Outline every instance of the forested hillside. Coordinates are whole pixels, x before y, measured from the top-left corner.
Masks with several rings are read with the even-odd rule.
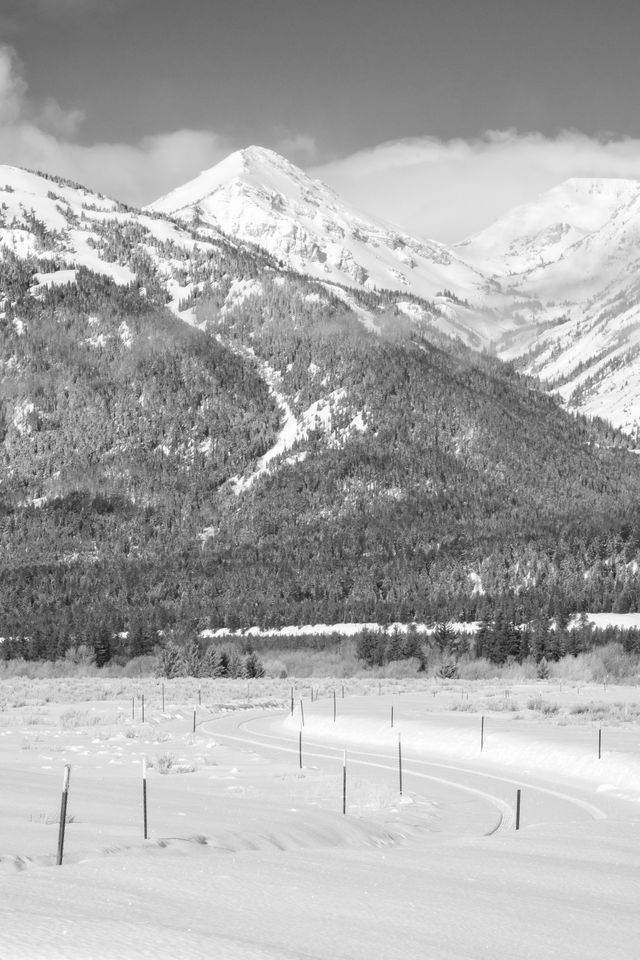
[[[250,488],[223,519],[223,534],[205,545],[218,563],[220,542],[235,544],[226,562],[221,597],[227,598],[240,556],[245,573],[244,591],[236,609],[237,619],[272,623],[446,618],[481,619],[499,606],[524,619],[542,613],[585,609],[636,609],[640,518],[636,500],[640,479],[637,457],[623,449],[627,441],[606,425],[569,416],[532,382],[493,360],[407,327],[388,309],[384,336],[371,335],[350,315],[336,312],[331,320],[315,304],[301,298],[292,284],[278,287],[271,304],[283,297],[295,318],[270,310],[259,297],[220,317],[203,305],[198,315],[230,343],[246,342],[280,374],[283,388],[299,414],[316,404],[317,425],[273,475]],[[331,397],[330,416],[323,416],[323,398]]]
[[[44,284],[40,279],[53,268],[50,256],[3,247],[0,266],[0,636],[20,639],[2,650],[54,658],[81,641],[93,646],[101,660],[150,651],[160,630],[192,635],[206,627],[322,622],[508,618],[521,620],[582,610],[636,610],[640,596],[640,463],[625,437],[604,424],[570,416],[530,380],[434,331],[428,303],[415,301],[423,320],[410,322],[393,292],[350,293],[286,271],[265,254],[221,238],[171,248],[170,273],[151,257],[148,234],[137,235],[129,220],[99,227],[108,245],[100,254],[130,271],[133,281],[121,282],[77,264],[66,283]],[[191,326],[167,308],[169,286],[178,276]]]

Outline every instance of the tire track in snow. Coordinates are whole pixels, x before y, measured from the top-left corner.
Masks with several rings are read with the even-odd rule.
[[[453,764],[410,758],[405,755],[403,765],[403,771],[410,775],[452,786],[487,799],[500,809],[504,821],[496,829],[512,825],[514,817],[513,807],[505,801],[488,792],[461,783],[411,769],[410,765],[417,765],[421,767],[430,767],[519,787],[525,787],[536,792],[578,807],[592,819],[597,820],[609,819],[607,814],[601,808],[587,801],[559,790],[522,780],[516,780],[510,777],[478,770]],[[348,750],[351,762],[385,769],[396,770],[397,764],[381,764],[373,761],[393,759],[387,754],[358,750]],[[344,748],[305,740],[305,755],[328,759],[339,759]],[[259,741],[246,741],[256,745],[271,746],[276,749],[297,753],[297,746],[287,747],[277,746],[270,741],[291,743],[291,739],[273,734],[252,731],[253,735],[263,738]],[[322,754],[309,753],[308,747],[334,752]],[[243,727],[256,722],[256,718],[248,718],[237,725]],[[231,739],[243,740],[243,737],[234,737],[224,734]]]
[[[464,792],[487,802],[498,810],[499,818],[497,824],[484,835],[491,835],[502,829],[507,829],[512,826],[514,819],[514,811],[512,805],[495,795],[456,781],[410,769],[403,764],[403,772],[407,775],[430,781]],[[298,745],[286,746],[265,741],[284,740],[290,745],[292,741],[284,738],[253,732],[256,736],[264,739],[252,739],[248,737],[216,732],[215,736],[221,739],[293,754],[298,754]],[[386,760],[391,760],[386,755],[362,754],[355,751],[349,751],[349,764],[387,770],[393,773],[397,773],[397,764],[393,762],[383,763],[361,757],[380,757]],[[340,748],[329,745],[313,743],[305,743],[305,757],[327,760],[339,760],[344,751]],[[238,723],[238,728],[251,724],[255,717]],[[216,719],[202,721],[201,727],[216,722]],[[333,752],[316,752],[320,750]]]

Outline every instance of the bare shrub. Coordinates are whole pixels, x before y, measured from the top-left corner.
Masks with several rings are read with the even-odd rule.
[[[176,759],[174,754],[168,752],[156,755],[155,760],[149,761],[148,765],[154,768],[161,774],[168,774],[176,763]]]
[[[620,643],[613,642],[604,646],[595,648],[588,653],[582,653],[575,656],[567,655],[557,662],[550,664],[550,676],[557,679],[571,679],[586,683],[590,682],[603,683],[607,681],[617,682],[624,681],[637,682],[640,669],[640,661],[637,654],[626,653]]]
[[[274,659],[272,660],[266,660],[264,664],[265,674],[268,677],[285,679],[288,675],[287,666],[281,659]]]
[[[420,670],[421,664],[417,658],[410,658],[388,662],[384,668],[383,674],[386,678],[395,679],[412,678],[417,676]]]
[[[462,680],[482,680],[486,679],[497,678],[500,672],[500,667],[485,658],[479,658],[471,661],[463,660],[459,661],[459,675]]]
[[[95,726],[101,722],[100,717],[87,711],[69,710],[60,715],[60,724],[63,729],[74,729],[80,727]]]
[[[530,698],[527,703],[527,708],[538,712],[545,716],[555,715],[559,713],[560,709],[558,704],[549,702],[539,698]]]

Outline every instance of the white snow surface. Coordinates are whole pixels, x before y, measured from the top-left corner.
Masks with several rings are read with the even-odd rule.
[[[276,628],[263,628],[255,626],[233,631],[228,628],[208,629],[203,630],[200,635],[204,638],[213,638],[255,636],[268,637],[302,637],[312,635],[322,636],[329,635],[354,636],[366,629],[371,630],[386,630],[390,633],[396,632],[405,633],[410,629],[414,629],[420,634],[432,634],[436,629],[433,623],[410,623],[394,622],[383,627],[375,622],[343,622],[332,624],[319,623],[302,625],[288,625]],[[627,630],[640,628],[640,613],[586,613],[587,621],[598,629],[604,629],[609,626]],[[458,632],[472,634],[478,631],[479,621],[448,621],[451,628]],[[569,629],[578,629],[580,619],[578,615],[574,615],[569,624]]]
[[[260,477],[269,472],[272,464],[300,441],[306,439],[312,430],[320,429],[330,433],[333,413],[340,405],[345,396],[345,390],[335,390],[313,403],[297,417],[282,389],[281,374],[264,361],[256,359],[255,355],[250,348],[241,349],[235,346],[236,351],[256,363],[261,376],[267,384],[270,394],[280,409],[282,416],[282,426],[272,446],[258,460],[249,476],[231,478],[230,483],[235,494],[239,495],[251,487]],[[362,432],[366,429],[361,413],[356,416],[340,438],[331,437],[333,443],[342,442],[351,431]],[[241,291],[250,296],[250,289],[243,285]],[[208,535],[206,530],[201,536],[206,539]]]
[[[55,269],[36,273],[33,291],[37,296],[39,288],[75,282],[77,267],[83,266],[96,273],[111,277],[119,285],[131,284],[136,278],[129,266],[101,257],[98,249],[101,242],[99,226],[111,222],[139,225],[160,243],[172,243],[184,252],[202,251],[211,245],[201,239],[196,241],[191,234],[170,221],[164,221],[140,212],[121,209],[116,201],[81,187],[73,187],[50,180],[46,176],[12,167],[0,166],[0,252],[4,246],[20,257],[37,256],[52,263]],[[182,289],[173,277],[173,271],[182,263],[160,254],[151,244],[140,244],[141,248],[152,258],[171,295],[170,308],[184,320],[191,323],[195,319],[193,311],[179,311],[179,301],[191,292],[191,286]]]
[[[160,681],[147,679],[106,681],[95,678],[92,700],[85,681],[31,682],[25,704],[26,681],[4,682],[0,750],[4,770],[0,827],[0,955],[16,960],[125,960],[152,958],[248,960],[362,960],[363,956],[393,960],[633,960],[640,931],[637,903],[640,838],[637,723],[605,730],[603,759],[595,759],[595,726],[560,726],[494,711],[486,704],[504,693],[487,685],[467,686],[474,713],[454,712],[465,685],[427,682],[386,686],[381,697],[362,680],[349,680],[334,722],[331,680],[312,704],[307,688],[295,683],[296,712],[264,709],[274,702],[288,704],[290,681],[251,681],[251,690],[228,681],[165,681],[161,701]],[[63,764],[72,764],[63,865],[55,866]],[[148,840],[142,838],[141,771],[147,759]],[[622,687],[605,698],[634,704],[634,689]],[[398,733],[402,736],[404,789],[398,790]],[[514,829],[516,788],[522,788],[521,830]],[[587,692],[564,691],[564,703],[583,702]],[[343,755],[346,760],[346,816],[342,812]],[[485,715],[484,753],[479,744],[480,708]],[[513,688],[509,696],[522,702],[532,691]],[[146,697],[146,722],[140,718],[140,693]],[[394,705],[399,726],[389,727],[389,710]],[[194,701],[198,727],[191,733]]]
[[[288,450],[295,444],[299,431],[299,424],[295,415],[281,389],[281,374],[264,361],[257,360],[253,351],[249,348],[240,349],[236,347],[237,352],[257,364],[261,376],[267,384],[270,394],[280,409],[283,417],[283,424],[272,447],[258,460],[252,473],[245,477],[236,477],[231,479],[230,483],[235,494],[239,495],[251,487],[255,481],[269,470],[270,464]]]

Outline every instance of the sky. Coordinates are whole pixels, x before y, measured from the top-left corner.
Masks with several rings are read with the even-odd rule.
[[[640,71],[637,65],[640,5],[634,0],[447,0],[180,0],[0,0],[0,161],[66,175],[134,204],[146,204],[242,147],[254,144],[273,148],[330,184],[349,201],[416,234],[451,241],[478,230],[500,214],[570,176],[616,176],[640,178]]]

